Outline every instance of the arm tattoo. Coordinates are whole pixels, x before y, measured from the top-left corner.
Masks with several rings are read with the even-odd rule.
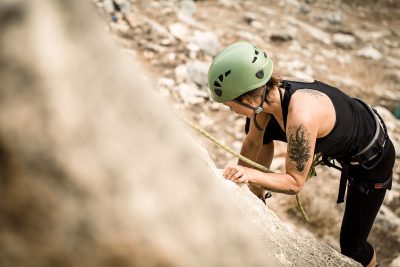
[[[321,96],[324,94],[321,92],[316,90],[310,89],[301,89],[303,90],[298,90],[298,92],[303,93],[305,93],[312,96]]]
[[[289,159],[295,162],[297,171],[301,172],[304,171],[306,164],[310,158],[310,149],[311,151],[310,142],[310,136],[306,128],[302,125],[297,126],[290,126],[288,129],[288,153]]]

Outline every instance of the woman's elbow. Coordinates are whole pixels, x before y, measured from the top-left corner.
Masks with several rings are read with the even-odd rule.
[[[294,195],[298,193],[302,190],[304,186],[304,182],[299,182],[297,181],[293,187],[292,191],[291,189],[292,195]]]

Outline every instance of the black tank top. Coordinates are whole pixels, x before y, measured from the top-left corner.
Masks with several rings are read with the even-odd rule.
[[[296,82],[283,80],[281,85],[285,90],[282,102],[283,121],[286,129],[288,110],[291,97],[297,90],[306,89],[310,89],[319,91],[327,95],[332,102],[336,113],[336,121],[334,127],[328,135],[322,138],[317,138],[316,143],[315,153],[322,153],[328,156],[338,159],[344,159],[355,155],[370,143],[375,133],[375,123],[374,119],[367,109],[360,103],[356,100],[348,96],[338,89],[324,83],[317,81],[311,83],[303,82]],[[275,118],[272,115],[265,131],[264,138],[264,144],[271,142],[273,140],[278,140],[287,142],[286,135]],[[250,119],[247,119],[245,129],[247,134],[249,127]]]

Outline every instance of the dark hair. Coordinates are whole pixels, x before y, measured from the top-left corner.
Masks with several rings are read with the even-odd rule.
[[[269,99],[269,96],[271,92],[275,87],[279,86],[281,82],[281,78],[278,75],[274,74],[273,74],[266,84],[265,84],[262,86],[250,91],[243,94],[236,98],[234,100],[241,101],[246,97],[250,98],[254,98],[258,97],[262,95],[262,90],[264,87],[265,85],[266,89],[266,95],[265,102],[269,104],[272,103]]]

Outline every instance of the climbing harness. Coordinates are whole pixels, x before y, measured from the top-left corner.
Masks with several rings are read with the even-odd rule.
[[[350,166],[359,165],[366,170],[370,170],[377,166],[383,157],[383,150],[388,138],[387,130],[383,120],[375,109],[371,108],[368,104],[361,100],[354,98],[364,106],[373,117],[375,122],[376,130],[373,138],[367,146],[354,156],[347,159],[340,159],[338,161],[342,167],[337,166],[331,158],[324,156],[322,158],[323,163],[328,167],[332,167],[341,171],[341,175],[340,180],[338,194],[337,203],[343,203],[347,184],[347,181],[362,193],[367,194],[372,190],[385,189],[391,189],[391,175],[384,183],[370,183],[360,182],[349,176],[349,170]]]

